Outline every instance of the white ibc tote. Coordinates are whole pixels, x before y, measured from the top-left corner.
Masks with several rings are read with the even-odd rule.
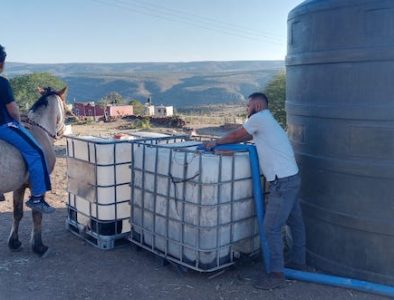
[[[157,254],[196,270],[203,271],[213,271],[231,264],[238,253],[250,253],[258,249],[258,230],[255,215],[249,157],[247,153],[234,153],[230,155],[220,155],[196,152],[196,143],[190,142],[165,145],[149,145],[142,142],[134,143],[133,183],[131,207],[132,211],[131,218],[132,230],[131,241]]]
[[[68,216],[66,224],[69,229],[78,234],[87,233],[92,236],[91,242],[101,248],[106,249],[114,247],[114,240],[126,237],[130,230],[130,213],[131,181],[132,145],[133,140],[144,140],[150,143],[167,143],[184,140],[186,136],[170,136],[157,133],[139,132],[125,139],[121,140],[88,136],[67,136],[67,171],[68,183],[67,188],[68,194]]]

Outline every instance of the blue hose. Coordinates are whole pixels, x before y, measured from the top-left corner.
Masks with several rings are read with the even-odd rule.
[[[326,285],[330,285],[340,287],[349,288],[361,291],[392,297],[394,297],[394,287],[364,281],[341,277],[316,273],[306,272],[289,269],[285,269],[285,274],[286,278],[317,283]]]
[[[237,144],[228,144],[215,146],[213,150],[224,150],[240,152],[249,152],[250,159],[250,163],[253,185],[253,193],[255,201],[256,212],[258,221],[262,256],[266,273],[270,273],[269,252],[268,243],[266,239],[263,226],[264,222],[264,195],[261,187],[259,162],[257,152],[255,146],[251,145]],[[394,298],[394,287],[353,279],[310,272],[298,271],[286,268],[284,271],[286,278],[291,279],[310,282],[327,285],[348,288],[371,293],[392,297]],[[204,145],[197,147],[201,150],[205,150]]]

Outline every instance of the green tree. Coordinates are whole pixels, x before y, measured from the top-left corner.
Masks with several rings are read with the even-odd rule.
[[[39,95],[37,91],[37,87],[47,87],[49,86],[57,90],[62,88],[66,85],[64,81],[53,75],[49,73],[33,73],[26,75],[18,76],[10,80],[10,82],[14,95],[16,101],[22,111],[27,111],[34,103],[39,97]]]
[[[286,76],[284,71],[275,76],[272,80],[265,88],[264,92],[267,96],[269,100],[269,106],[270,110],[283,128],[286,128],[286,113],[285,109],[286,89]]]
[[[113,91],[104,96],[99,102],[99,103],[107,105],[107,104],[111,104],[115,105],[124,104],[125,102],[125,101],[122,95],[117,92],[115,92]]]
[[[137,120],[136,125],[137,128],[143,129],[147,129],[151,128],[151,124],[149,118],[146,118],[142,120]]]
[[[130,103],[128,104],[133,106],[133,109],[134,115],[143,115],[144,111],[144,105],[138,100],[134,99],[129,102]]]

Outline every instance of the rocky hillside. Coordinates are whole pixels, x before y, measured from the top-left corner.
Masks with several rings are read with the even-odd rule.
[[[69,101],[77,101],[81,102],[98,100],[110,92],[115,91],[121,94],[125,98],[143,101],[150,96],[155,104],[171,104],[177,107],[190,106],[196,106],[204,104],[235,103],[242,101],[252,92],[263,89],[273,76],[285,67],[283,61],[232,61],[230,62],[201,62],[179,63],[136,63],[102,64],[91,63],[87,64],[36,64],[8,63],[6,72],[9,77],[36,72],[48,72],[60,77],[69,85]]]

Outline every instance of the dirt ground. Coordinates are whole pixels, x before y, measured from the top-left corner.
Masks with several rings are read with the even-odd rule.
[[[57,164],[52,176],[53,191],[49,193],[46,200],[58,209],[54,214],[43,217],[43,240],[50,248],[50,253],[44,258],[37,257],[30,249],[29,242],[32,223],[30,209],[26,208],[20,228],[20,239],[25,247],[19,252],[11,252],[6,245],[12,222],[12,204],[9,193],[6,201],[0,203],[0,299],[168,299],[334,299],[382,299],[382,297],[340,288],[328,287],[304,282],[288,281],[285,288],[269,291],[262,291],[254,289],[250,281],[240,281],[239,275],[258,272],[261,267],[261,262],[248,259],[242,261],[215,277],[210,274],[202,274],[193,271],[183,272],[171,264],[164,265],[162,260],[147,251],[138,249],[130,244],[107,251],[98,249],[72,234],[65,229],[66,212],[66,178],[65,139],[56,142]],[[72,126],[75,133],[94,135],[117,132],[118,123]],[[200,128],[198,132],[202,134],[222,134],[224,130],[211,128]]]

